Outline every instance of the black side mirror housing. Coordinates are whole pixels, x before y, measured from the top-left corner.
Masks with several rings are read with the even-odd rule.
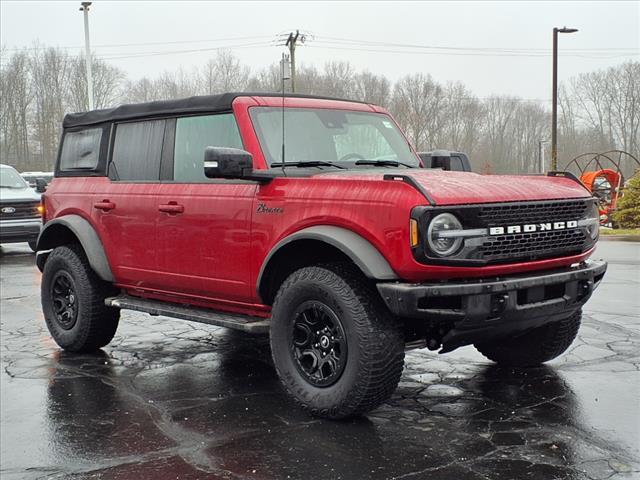
[[[249,174],[253,171],[253,162],[252,155],[248,152],[239,149],[223,147],[214,147],[210,146],[205,149],[204,160],[204,172],[206,177],[211,178],[242,178]]]
[[[253,159],[251,154],[244,150],[226,147],[214,147],[210,146],[205,148],[204,159],[204,173],[207,178],[236,179],[243,179],[257,181],[263,183],[267,183],[273,179],[272,175],[253,171]]]
[[[36,192],[40,193],[44,193],[46,190],[47,185],[47,181],[45,179],[41,178],[37,178],[35,181],[36,185]]]
[[[447,171],[460,171],[471,172],[472,170],[468,156],[462,152],[456,152],[444,150],[436,150],[429,152],[419,152],[418,154],[424,164],[425,168],[430,168],[441,169]]]

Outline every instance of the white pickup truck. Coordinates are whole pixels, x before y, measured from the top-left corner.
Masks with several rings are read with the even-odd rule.
[[[6,165],[0,165],[0,243],[9,243],[28,242],[31,249],[35,251],[38,236],[40,232],[42,223],[41,216],[41,192],[34,191],[13,167]]]

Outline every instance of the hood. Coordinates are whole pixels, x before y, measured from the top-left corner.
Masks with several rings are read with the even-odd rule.
[[[387,168],[368,172],[352,170],[321,175],[324,177],[343,178],[347,175],[350,179],[371,180],[383,180],[384,175],[393,175],[410,177],[427,192],[436,205],[444,205],[509,202],[577,198],[591,197],[590,192],[582,185],[568,177],[537,175],[484,175],[468,172],[446,171],[435,169],[403,169]]]
[[[20,188],[22,189],[6,188],[0,188],[0,203],[18,202],[40,201],[41,195],[34,190],[30,187]]]

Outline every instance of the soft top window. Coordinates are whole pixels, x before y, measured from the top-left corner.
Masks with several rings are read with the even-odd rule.
[[[201,182],[212,181],[204,175],[203,161],[205,148],[209,146],[228,147],[242,149],[243,145],[235,118],[232,113],[224,113],[215,115],[178,118],[176,127],[174,159],[174,180],[182,182]]]
[[[87,170],[94,170],[98,165],[103,128],[92,128],[84,130],[71,132],[67,132],[64,136],[60,159],[60,171]]]
[[[128,181],[159,181],[159,176],[165,126],[166,120],[151,120],[147,121],[117,124],[111,162],[109,168],[109,175],[112,179]]]

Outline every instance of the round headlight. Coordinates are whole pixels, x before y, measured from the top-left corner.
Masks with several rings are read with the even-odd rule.
[[[587,230],[591,238],[595,240],[598,237],[599,233],[600,217],[598,205],[594,202],[591,208],[587,214],[585,219],[589,222],[586,227]]]
[[[462,230],[462,225],[458,219],[453,215],[449,213],[442,213],[433,218],[427,230],[427,241],[432,252],[439,256],[449,256],[456,252],[460,247],[462,243],[462,237],[448,236],[445,232],[456,230]]]

